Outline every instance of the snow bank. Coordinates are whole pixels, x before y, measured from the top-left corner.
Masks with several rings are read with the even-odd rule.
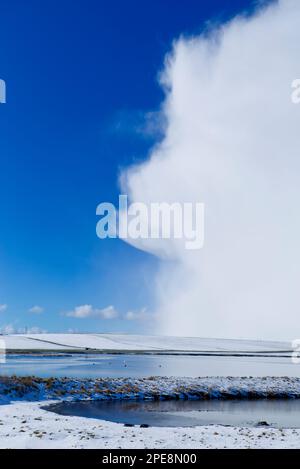
[[[78,399],[97,399],[102,400],[125,399],[144,400],[149,399],[153,400],[176,399],[237,399],[286,398],[300,398],[300,378],[280,377],[265,377],[261,378],[243,377],[216,377],[196,378],[160,377],[138,378],[117,378],[111,379],[107,378],[89,379],[55,378],[21,377],[0,377],[0,402],[4,403],[14,400]]]

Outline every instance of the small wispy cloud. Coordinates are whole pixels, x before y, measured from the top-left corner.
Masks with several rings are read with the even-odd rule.
[[[44,308],[40,306],[36,305],[34,306],[33,306],[27,311],[34,314],[40,314],[44,312]]]
[[[36,326],[28,327],[18,327],[13,323],[9,323],[0,327],[0,333],[4,335],[17,334],[38,334],[45,333],[48,331],[46,330]]]
[[[7,310],[8,306],[7,304],[0,304],[0,312],[3,312]]]
[[[15,328],[13,324],[5,324],[7,325],[3,325],[0,329],[1,334],[13,334],[15,332]]]
[[[47,333],[47,330],[36,326],[32,326],[25,329],[25,333],[30,334],[38,334]],[[21,332],[19,330],[19,333],[23,333]]]
[[[73,310],[64,313],[65,316],[79,318],[81,319],[90,318],[113,319],[119,316],[118,312],[115,307],[111,305],[106,307],[102,309],[95,308],[91,305],[87,304],[85,305],[76,306]]]
[[[166,122],[162,113],[157,111],[145,111],[137,109],[119,109],[112,117],[107,126],[107,131],[109,135],[117,136],[118,138],[127,137],[131,135],[142,138],[159,140],[163,134],[163,130],[166,126]]]

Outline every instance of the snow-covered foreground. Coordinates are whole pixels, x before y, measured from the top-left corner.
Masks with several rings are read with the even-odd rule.
[[[75,350],[82,351],[89,349],[104,351],[153,351],[157,352],[170,351],[179,351],[186,352],[190,351],[207,352],[234,352],[238,351],[243,352],[262,352],[269,351],[274,352],[291,351],[291,343],[285,342],[263,341],[256,340],[218,339],[213,339],[190,337],[150,336],[141,335],[111,334],[19,334],[0,336],[5,342],[7,350],[16,350],[20,351],[33,350]]]
[[[222,426],[204,426],[191,428],[127,427],[121,424],[112,423],[96,419],[90,419],[79,417],[70,417],[62,416],[40,409],[41,403],[16,402],[8,405],[0,405],[0,448],[111,448],[115,449],[120,448],[165,448],[169,449],[194,448],[300,448],[300,429],[295,429],[251,428],[228,427]]]

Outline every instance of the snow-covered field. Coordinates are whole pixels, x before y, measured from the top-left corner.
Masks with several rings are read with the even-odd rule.
[[[20,351],[33,350],[83,350],[90,349],[102,351],[151,351],[155,352],[172,351],[179,351],[186,352],[190,351],[207,352],[263,352],[268,351],[273,352],[291,351],[291,343],[285,342],[250,340],[224,339],[213,339],[189,337],[153,336],[137,335],[115,334],[17,334],[0,336],[5,342],[7,350],[16,350]]]
[[[169,449],[204,448],[300,448],[300,429],[274,429],[269,427],[253,428],[228,427],[214,425],[189,428],[173,428],[151,427],[147,428],[133,427],[124,427],[124,425],[89,418],[61,416],[41,409],[41,403],[16,402],[10,405],[0,405],[0,448],[111,448],[115,449],[122,448],[130,449],[145,448],[165,448]]]

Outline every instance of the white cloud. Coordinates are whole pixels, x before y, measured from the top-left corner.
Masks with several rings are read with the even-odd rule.
[[[300,2],[296,0],[282,0],[250,17],[240,17],[214,31],[192,38],[180,38],[167,58],[161,80],[166,96],[161,110],[167,126],[163,140],[155,146],[148,161],[132,168],[121,176],[122,190],[130,196],[132,202],[203,202],[206,208],[204,249],[188,253],[180,241],[164,240],[142,240],[137,247],[158,255],[167,256],[177,262],[161,262],[161,268],[154,282],[154,295],[157,300],[158,330],[162,334],[222,337],[238,337],[293,338],[299,326],[300,230],[299,206],[300,194],[299,176],[300,172],[300,105],[291,104],[291,82],[300,75],[299,47],[300,41]]]
[[[44,310],[44,308],[40,306],[36,305],[32,307],[28,310],[31,313],[37,314],[41,314]]]
[[[93,312],[93,308],[92,305],[83,305],[73,308],[75,309],[64,314],[69,317],[84,318],[92,316]]]
[[[111,319],[116,318],[118,317],[118,313],[115,308],[111,305],[107,307],[102,309],[103,310],[97,310],[97,314],[101,315],[99,316],[105,319]]]
[[[128,311],[125,315],[125,319],[131,321],[135,321],[148,320],[150,316],[149,315],[146,310],[146,308],[144,308],[139,311]]]
[[[7,304],[0,304],[0,312],[5,312],[7,310],[8,306]]]
[[[83,305],[75,307],[74,310],[65,313],[66,316],[84,319],[85,318],[92,318],[113,319],[118,317],[118,313],[115,308],[111,305],[105,308],[101,309],[94,308],[92,305],[85,304],[87,305]]]

